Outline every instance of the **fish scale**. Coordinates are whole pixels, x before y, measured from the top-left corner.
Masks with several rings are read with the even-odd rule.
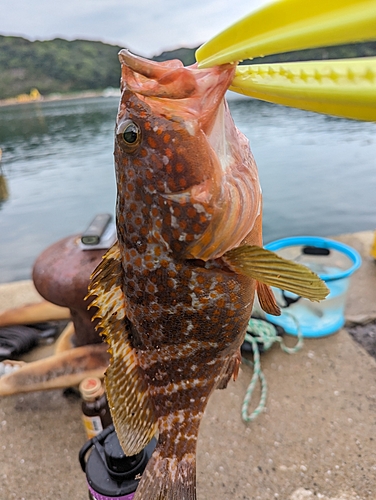
[[[256,165],[245,136],[236,129],[223,96],[233,77],[234,67],[230,65],[202,70],[195,66],[184,68],[179,60],[157,63],[137,57],[124,50],[119,53],[122,66],[122,95],[116,124],[115,155],[117,190],[117,227],[118,241],[92,275],[89,295],[94,297],[91,304],[97,307],[98,325],[108,344],[111,358],[105,377],[107,394],[113,419],[121,445],[127,455],[136,455],[158,432],[158,444],[143,474],[134,500],[196,500],[196,447],[200,422],[211,393],[217,388],[225,388],[231,377],[236,378],[240,362],[240,349],[251,313],[256,286],[261,305],[267,312],[278,314],[279,310],[269,286],[283,283],[289,290],[310,298],[317,300],[325,296],[328,291],[316,275],[302,266],[289,262],[262,248],[261,219],[262,215],[261,194]]]

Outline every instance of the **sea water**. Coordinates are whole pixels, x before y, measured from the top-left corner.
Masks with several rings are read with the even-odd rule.
[[[114,128],[118,104],[118,98],[96,98],[67,101],[43,102],[0,108],[0,147],[3,151],[0,179],[4,186],[3,193],[0,197],[0,283],[31,278],[32,265],[43,250],[60,239],[82,232],[97,213],[114,213],[116,193],[113,159]],[[265,243],[287,236],[304,234],[308,235],[327,236],[376,228],[376,209],[374,187],[376,183],[376,123],[367,123],[335,118],[247,99],[230,101],[231,112],[238,127],[249,139],[251,148],[258,165],[263,195],[263,227]]]

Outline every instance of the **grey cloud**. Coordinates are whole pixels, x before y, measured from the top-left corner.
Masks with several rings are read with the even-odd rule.
[[[127,47],[136,52],[147,56],[154,55],[162,51],[184,45],[194,47],[210,38],[260,5],[265,4],[267,0],[193,0],[181,2],[174,0],[68,0],[57,2],[46,0],[37,0],[33,2],[26,0],[13,0],[11,9],[6,7],[7,0],[0,0],[0,9],[2,13],[0,25],[0,33],[22,35],[32,39],[46,39],[58,36],[70,39],[77,38],[85,38],[105,41]]]

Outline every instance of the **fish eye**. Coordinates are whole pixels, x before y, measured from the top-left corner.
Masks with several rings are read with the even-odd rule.
[[[132,123],[128,124],[123,133],[123,137],[124,141],[128,144],[134,144],[138,139],[140,132],[139,128],[138,127],[135,123]]]
[[[123,145],[128,152],[132,152],[137,148],[141,141],[141,129],[136,123],[131,120],[127,120],[119,125],[117,132],[121,138]]]

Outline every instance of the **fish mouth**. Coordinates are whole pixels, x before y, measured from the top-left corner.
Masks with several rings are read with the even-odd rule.
[[[195,124],[208,135],[213,125],[217,111],[234,76],[235,65],[229,64],[206,69],[198,69],[198,63],[185,67],[180,60],[172,60],[161,62],[151,61],[135,55],[123,48],[119,53],[119,59],[121,63],[121,87],[122,93],[126,90],[133,92],[152,109],[159,113],[163,110],[162,114],[173,120],[177,117],[186,122],[187,129],[191,134],[195,134],[197,130]]]

